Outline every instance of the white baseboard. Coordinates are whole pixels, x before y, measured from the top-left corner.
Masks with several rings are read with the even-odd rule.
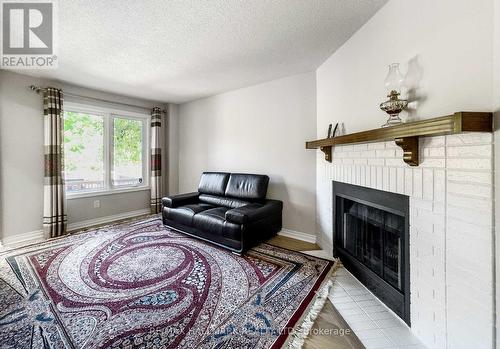
[[[283,229],[277,234],[279,235],[299,240],[311,243],[316,243],[316,236],[309,234],[301,232],[291,230],[287,229]]]
[[[127,219],[139,216],[149,214],[151,209],[143,209],[137,210],[103,217],[72,223],[68,224],[67,230],[70,231],[78,230],[98,225],[110,223],[115,221]]]
[[[333,245],[329,242],[324,240],[324,235],[320,233],[317,233],[318,238],[316,243],[324,250],[327,251],[333,255]]]
[[[132,211],[114,215],[68,224],[67,230],[72,231],[91,227],[97,225],[110,223],[115,221],[127,219],[151,213],[149,209],[142,209],[140,210]],[[45,240],[43,230],[38,230],[6,237],[0,241],[0,247],[6,248],[7,247],[14,247],[33,243]]]
[[[10,247],[18,245],[24,245],[39,241],[44,240],[44,234],[43,230],[38,230],[19,234],[12,236],[8,236],[2,239],[1,244],[5,247]]]

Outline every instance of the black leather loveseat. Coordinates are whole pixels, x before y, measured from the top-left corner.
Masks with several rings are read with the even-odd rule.
[[[255,245],[268,239],[281,230],[282,224],[282,211],[283,205],[281,201],[265,199],[269,180],[267,175],[245,174],[234,174],[218,172],[203,172],[197,192],[166,197],[162,199],[162,206],[163,223],[173,229],[205,240],[229,249],[234,252],[241,253]]]

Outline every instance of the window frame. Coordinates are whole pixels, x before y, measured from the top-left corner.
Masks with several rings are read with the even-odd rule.
[[[70,193],[66,192],[66,199],[70,200],[73,199],[106,195],[131,192],[150,190],[150,128],[151,116],[148,114],[128,111],[116,108],[104,107],[65,101],[63,111],[64,112],[68,111],[102,116],[103,120],[103,149],[104,189],[90,190]],[[112,186],[112,180],[114,169],[114,163],[113,159],[114,153],[114,126],[113,122],[114,118],[128,119],[141,121],[143,125],[142,130],[142,136],[143,184],[136,186]]]

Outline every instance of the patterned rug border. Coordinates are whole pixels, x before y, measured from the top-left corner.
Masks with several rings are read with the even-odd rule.
[[[303,255],[318,259],[325,261],[334,263],[338,261],[338,259],[329,259],[313,255],[299,251],[276,245],[268,242],[265,242],[261,244],[264,244],[270,246],[276,247],[281,249],[289,251]]]
[[[323,308],[331,287],[333,286],[332,277],[341,265],[340,260],[331,261],[319,257],[311,256],[312,257],[322,259],[329,262],[328,266],[325,269],[310,292],[290,319],[285,328],[292,330],[288,333],[281,334],[270,349],[280,348],[301,349],[305,340],[308,336],[311,328],[320,312]],[[290,250],[296,253],[297,251]],[[309,255],[301,253],[304,255]]]

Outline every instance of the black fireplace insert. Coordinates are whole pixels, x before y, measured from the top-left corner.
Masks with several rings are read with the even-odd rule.
[[[334,255],[340,258],[345,267],[372,292],[410,326],[410,283],[409,250],[409,197],[404,195],[333,181]]]

